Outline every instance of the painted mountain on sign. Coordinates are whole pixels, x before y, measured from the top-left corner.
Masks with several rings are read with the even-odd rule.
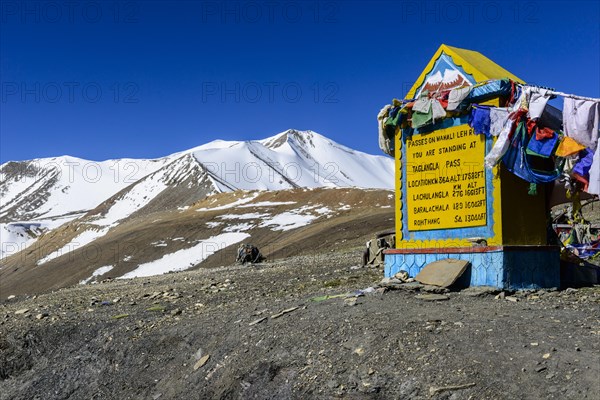
[[[475,83],[475,79],[469,74],[464,71],[463,68],[455,64],[452,59],[448,54],[442,53],[439,58],[435,61],[433,68],[427,74],[423,83],[417,91],[416,98],[420,96],[423,90],[429,91],[430,93],[443,91],[468,85],[473,86]]]
[[[443,91],[464,86],[470,84],[463,76],[459,71],[447,69],[442,73],[439,71],[436,72],[427,79],[423,88],[431,92]]]

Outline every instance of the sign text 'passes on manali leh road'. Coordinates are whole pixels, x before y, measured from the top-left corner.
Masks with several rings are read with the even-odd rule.
[[[425,134],[417,135],[406,141],[406,183],[408,230],[412,231],[483,226],[487,224],[486,190],[486,177],[484,164],[485,148],[485,135],[474,135],[473,129],[466,125],[460,125]]]

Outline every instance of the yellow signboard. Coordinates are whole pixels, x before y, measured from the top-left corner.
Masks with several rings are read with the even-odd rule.
[[[408,230],[414,231],[485,226],[487,222],[486,191],[486,180],[484,163],[485,149],[485,136],[474,134],[474,130],[465,124],[440,130],[427,134],[416,135],[406,141],[406,182]]]

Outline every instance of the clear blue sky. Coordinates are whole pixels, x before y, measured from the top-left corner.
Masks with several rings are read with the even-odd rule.
[[[1,135],[0,162],[66,154],[96,160],[125,157],[146,158],[159,157],[216,139],[241,140],[262,138],[290,128],[317,131],[343,144],[378,155],[376,117],[379,109],[393,98],[403,96],[441,43],[479,51],[526,81],[586,96],[600,97],[600,3],[596,1],[451,1],[226,1],[129,1],[125,2],[101,1],[1,1],[0,66],[2,89],[0,124]]]

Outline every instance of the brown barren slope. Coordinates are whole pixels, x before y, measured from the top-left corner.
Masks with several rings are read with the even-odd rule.
[[[76,246],[78,235],[87,230],[97,230],[86,217],[74,221],[43,236],[32,246],[4,260],[0,275],[0,292],[2,296],[45,292],[76,284],[88,278],[100,267],[113,266],[112,270],[96,278],[118,277],[137,268],[141,264],[157,260],[166,254],[193,247],[198,242],[218,235],[237,225],[246,223],[254,226],[240,229],[249,235],[243,242],[256,244],[269,260],[297,255],[358,248],[366,242],[374,232],[392,228],[394,224],[393,193],[389,191],[353,189],[295,189],[283,191],[263,192],[237,192],[214,195],[193,205],[189,208],[135,215],[113,228],[105,235],[86,245]],[[276,230],[274,226],[260,226],[262,218],[247,218],[246,214],[259,214],[267,217],[292,213],[315,217],[308,225],[288,230]],[[227,246],[220,242],[213,245],[220,250],[191,268],[214,267],[231,264],[235,259],[238,243]],[[37,263],[56,250],[64,250],[61,255],[41,264]]]

